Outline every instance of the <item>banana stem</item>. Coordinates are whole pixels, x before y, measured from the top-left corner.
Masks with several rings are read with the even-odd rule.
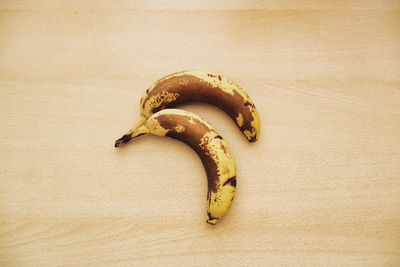
[[[147,120],[146,117],[142,116],[140,116],[137,122],[133,128],[128,131],[128,132],[115,142],[115,147],[118,147],[128,142],[132,139],[138,136],[149,132],[147,126],[143,125]]]

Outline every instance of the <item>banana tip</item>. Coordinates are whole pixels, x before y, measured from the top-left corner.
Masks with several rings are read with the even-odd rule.
[[[119,139],[115,141],[115,147],[119,147],[123,141],[120,139]]]
[[[207,214],[207,221],[205,221],[209,224],[214,225],[217,223],[218,219],[218,218],[213,217],[210,213],[209,211]]]
[[[249,141],[251,143],[255,142],[259,139],[258,138],[257,136],[254,136],[250,138]]]
[[[119,139],[115,141],[115,147],[118,147],[125,143],[129,142],[131,140],[131,136],[129,135],[125,135]]]
[[[218,219],[214,218],[212,219],[207,219],[207,223],[211,225],[215,225],[216,224]]]

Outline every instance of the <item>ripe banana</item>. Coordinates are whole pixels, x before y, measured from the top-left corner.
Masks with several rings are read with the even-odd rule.
[[[131,139],[141,135],[149,133],[154,135],[171,137],[187,144],[199,155],[207,174],[208,182],[207,207],[207,223],[214,225],[223,216],[229,207],[234,197],[236,186],[236,169],[234,160],[230,150],[226,142],[213,127],[195,114],[185,111],[177,109],[166,109],[156,113],[149,117],[147,121],[137,129],[132,132]],[[116,142],[117,147],[125,142]]]
[[[235,121],[237,125],[250,142],[256,141],[260,133],[260,121],[259,116],[254,104],[246,92],[236,83],[221,75],[203,71],[183,71],[174,73],[160,79],[147,89],[140,101],[140,116],[135,126],[121,138],[119,142],[128,142],[131,138],[132,133],[136,131],[151,115],[163,109],[173,107],[184,102],[197,101],[204,102],[215,105],[224,111]]]

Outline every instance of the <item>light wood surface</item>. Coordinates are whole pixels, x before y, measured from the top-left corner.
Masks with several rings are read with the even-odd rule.
[[[0,1],[0,165],[0,266],[218,266],[400,266],[400,1],[390,1],[120,1],[4,1]],[[202,69],[221,73],[233,79],[246,89],[256,104],[262,119],[262,135],[258,142],[249,144],[227,115],[215,107],[204,104],[185,105],[181,108],[200,114],[218,129],[230,145],[238,167],[238,191],[231,209],[216,227],[205,224],[206,175],[199,158],[188,146],[167,138],[144,136],[124,148],[114,149],[114,141],[132,126],[139,113],[138,102],[145,89],[159,77],[185,69]]]

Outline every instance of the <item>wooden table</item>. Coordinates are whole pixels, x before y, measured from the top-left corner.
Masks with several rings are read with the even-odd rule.
[[[400,266],[400,1],[318,1],[314,0],[262,1],[115,1],[18,1],[0,2],[0,99],[1,103],[0,254],[0,266],[190,266],[315,266]],[[181,108],[200,114],[217,128],[231,146],[238,168],[238,191],[231,209],[220,223],[213,227],[205,223],[206,177],[198,156],[188,146],[171,139],[146,135],[119,150],[114,148],[114,141],[132,126],[139,113],[139,99],[149,85],[162,76],[185,69],[202,69],[221,73],[233,79],[246,89],[256,104],[262,119],[262,135],[258,142],[249,144],[227,115],[215,107],[204,104],[185,105]]]

